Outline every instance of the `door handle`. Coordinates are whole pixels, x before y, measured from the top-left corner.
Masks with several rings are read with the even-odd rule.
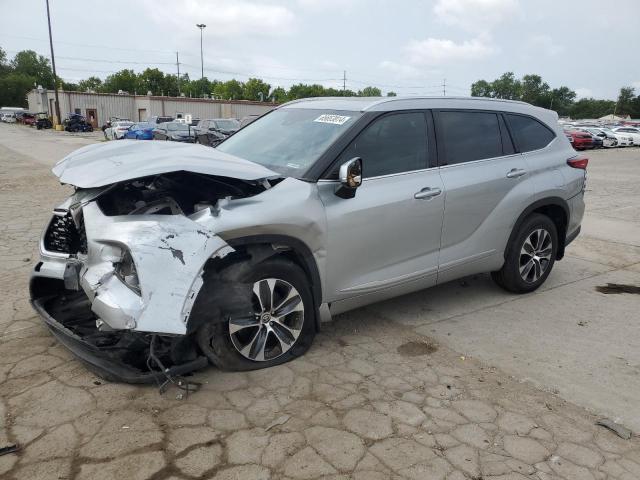
[[[522,169],[513,168],[513,169],[509,171],[506,175],[507,178],[517,178],[523,176],[527,174],[527,171]]]
[[[439,188],[435,188],[425,187],[418,192],[414,194],[414,198],[417,199],[426,199],[434,197],[440,195],[443,191]]]

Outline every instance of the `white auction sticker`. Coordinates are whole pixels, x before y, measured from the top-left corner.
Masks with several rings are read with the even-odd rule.
[[[342,125],[348,121],[352,117],[330,114],[323,114],[314,120],[314,122],[334,124],[338,125]]]

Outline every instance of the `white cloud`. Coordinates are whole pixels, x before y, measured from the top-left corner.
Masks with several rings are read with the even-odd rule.
[[[578,88],[574,89],[575,92],[578,99],[585,98],[590,98],[594,96],[592,90],[588,88]]]
[[[438,0],[433,9],[437,19],[448,25],[460,27],[467,30],[478,32],[489,32],[493,27],[514,15],[518,9],[518,4],[517,0]]]
[[[478,38],[457,43],[448,39],[428,38],[424,40],[415,40],[406,45],[405,50],[408,55],[408,59],[411,64],[416,66],[427,65],[437,65],[462,61],[471,61],[485,58],[495,53],[496,48],[484,40]]]
[[[349,10],[357,4],[361,2],[361,0],[298,0],[298,4],[302,9],[313,10],[332,10],[334,13],[338,13],[342,11]]]
[[[560,54],[565,51],[565,47],[554,42],[551,36],[542,34],[544,35],[534,35],[530,37],[528,43],[529,47],[533,49],[537,53],[541,52],[547,55],[551,56],[555,56]]]
[[[195,23],[206,23],[205,36],[279,36],[286,35],[293,31],[295,16],[291,10],[283,6],[266,4],[266,3],[244,0],[225,1],[219,0],[186,0],[159,5],[153,0],[143,0],[145,5],[140,8],[149,13],[154,20],[165,28],[174,28],[176,34],[188,29],[195,29]],[[166,33],[171,34],[170,30]]]
[[[413,66],[409,64],[403,63],[399,63],[392,61],[385,60],[379,63],[379,68],[380,68],[394,75],[395,77],[405,79],[415,79],[424,77],[424,71]]]

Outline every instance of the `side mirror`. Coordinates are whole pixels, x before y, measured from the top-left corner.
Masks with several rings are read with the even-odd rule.
[[[346,199],[355,197],[356,189],[362,184],[362,158],[356,157],[342,164],[339,170],[339,178],[340,184],[336,189],[335,194],[340,197]]]

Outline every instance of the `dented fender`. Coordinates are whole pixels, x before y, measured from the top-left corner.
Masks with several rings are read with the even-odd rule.
[[[92,302],[92,311],[111,328],[170,334],[185,334],[191,309],[202,284],[202,271],[207,260],[213,257],[224,257],[233,250],[227,243],[208,229],[204,224],[181,215],[159,215],[105,216],[94,201],[82,207],[87,240],[87,256],[79,273],[80,285]],[[118,262],[127,249],[134,262],[140,287],[140,294],[133,291],[114,274],[114,263]]]

